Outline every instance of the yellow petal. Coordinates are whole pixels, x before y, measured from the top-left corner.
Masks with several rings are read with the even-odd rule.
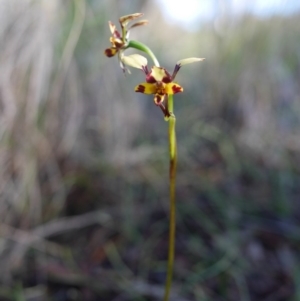
[[[166,94],[172,95],[178,93],[183,92],[183,88],[180,85],[173,82],[166,84],[165,85],[165,90]]]
[[[181,66],[192,63],[200,61],[202,61],[206,58],[199,58],[191,57],[193,58],[189,58],[183,59],[177,62],[177,65]]]
[[[141,55],[137,54],[131,54],[133,55],[126,56],[122,56],[121,59],[123,63],[129,66],[136,68],[141,69],[147,65],[147,59]]]
[[[145,83],[142,83],[135,87],[135,92],[138,92],[146,94],[155,94],[157,89],[156,86],[156,84],[154,84],[143,82]]]

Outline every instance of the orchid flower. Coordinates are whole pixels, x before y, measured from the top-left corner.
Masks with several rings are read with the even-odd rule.
[[[104,54],[108,57],[112,57],[118,54],[118,56],[120,63],[121,67],[125,72],[126,57],[123,53],[126,48],[128,48],[128,46],[129,30],[135,27],[143,25],[145,25],[149,22],[146,20],[142,20],[135,23],[128,27],[128,24],[133,20],[142,16],[144,14],[140,13],[135,13],[133,14],[128,15],[121,17],[120,17],[119,21],[121,28],[121,33],[117,30],[116,26],[111,22],[109,20],[109,26],[112,36],[110,37],[110,41],[112,45],[110,48],[105,49]]]
[[[119,21],[122,29],[121,33],[117,30],[115,25],[109,21],[109,27],[112,35],[110,39],[112,46],[104,51],[106,57],[114,57],[117,53],[121,67],[125,72],[125,65],[143,70],[146,76],[146,81],[141,83],[135,87],[135,92],[154,95],[154,102],[163,112],[166,120],[169,124],[169,147],[170,167],[169,171],[170,187],[170,202],[169,235],[169,246],[168,255],[167,274],[163,301],[169,301],[172,279],[174,261],[175,245],[176,211],[175,197],[176,193],[176,177],[177,155],[176,133],[175,131],[176,119],[173,110],[173,95],[182,92],[184,88],[174,81],[178,72],[183,65],[192,63],[204,60],[204,58],[196,58],[194,57],[181,60],[176,63],[173,73],[171,74],[164,68],[160,67],[159,62],[150,48],[146,45],[138,41],[129,40],[129,31],[131,28],[147,24],[148,20],[141,20],[128,27],[130,22],[143,15],[141,12],[120,17]],[[141,55],[135,54],[125,56],[124,51],[128,48],[133,48],[147,54],[153,62],[154,66],[149,70],[147,64],[147,59]]]
[[[139,67],[145,72],[146,76],[146,82],[144,82],[135,87],[135,92],[140,92],[146,94],[154,94],[154,103],[161,108],[166,118],[170,117],[172,113],[168,109],[163,103],[166,95],[171,95],[183,92],[183,88],[178,84],[174,82],[174,80],[179,70],[183,65],[200,61],[204,60],[204,58],[189,58],[178,61],[176,64],[172,76],[165,68],[154,66],[152,67],[150,72],[147,66],[141,66],[142,62],[141,60]]]

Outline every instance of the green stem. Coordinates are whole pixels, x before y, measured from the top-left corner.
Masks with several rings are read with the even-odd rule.
[[[126,48],[134,48],[146,53],[150,56],[153,61],[154,65],[158,67],[160,66],[160,65],[156,57],[149,47],[142,43],[137,41],[131,40],[130,40]]]
[[[169,232],[169,245],[168,256],[167,275],[165,287],[165,293],[163,301],[168,301],[170,293],[172,281],[174,260],[175,246],[175,237],[176,215],[175,193],[176,185],[176,172],[177,156],[176,135],[175,131],[176,119],[173,113],[173,95],[168,95],[168,109],[171,115],[169,119],[169,144],[170,166],[169,174],[170,180],[170,209]]]

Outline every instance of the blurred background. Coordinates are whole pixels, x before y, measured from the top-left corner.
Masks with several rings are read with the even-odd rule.
[[[300,300],[300,42],[300,3],[295,1],[191,0],[180,1],[168,0],[64,0],[0,0],[0,301],[73,300],[142,301],[162,299],[166,267],[168,228],[168,125],[164,120],[161,112],[153,103],[153,97],[134,92],[133,87],[145,79],[139,70],[132,70],[132,74],[124,76],[116,58],[106,58],[103,54],[104,49],[110,47],[108,21],[118,24],[119,16],[142,11],[150,22],[147,26],[132,29],[131,38],[146,43],[156,54],[161,64],[171,72],[178,60],[189,57],[205,57],[206,61],[182,67],[176,78],[186,91],[175,96],[175,112],[177,119],[178,157],[177,196],[177,240],[172,301],[295,301]]]

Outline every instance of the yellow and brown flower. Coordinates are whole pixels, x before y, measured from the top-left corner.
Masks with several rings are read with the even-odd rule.
[[[166,95],[173,95],[178,93],[183,92],[183,88],[178,84],[174,82],[174,80],[178,72],[182,65],[204,60],[203,58],[187,58],[189,59],[179,60],[175,66],[172,76],[165,68],[155,66],[151,68],[151,71],[149,71],[147,66],[141,66],[146,75],[146,82],[144,82],[135,87],[135,92],[138,92],[146,94],[154,94],[154,103],[161,108],[167,118],[170,116],[170,112],[168,110],[163,104]]]

